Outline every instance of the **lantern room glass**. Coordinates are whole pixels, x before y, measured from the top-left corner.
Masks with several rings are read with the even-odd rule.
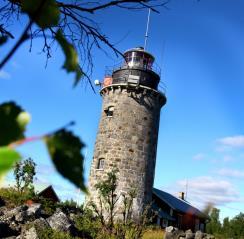
[[[150,55],[145,52],[141,51],[130,51],[125,53],[125,61],[124,65],[126,66],[133,67],[138,68],[136,67],[142,68],[148,70],[152,70],[152,67],[154,59]]]

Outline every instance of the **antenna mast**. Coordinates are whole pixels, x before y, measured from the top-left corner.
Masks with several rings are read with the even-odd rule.
[[[146,50],[147,41],[148,37],[149,25],[150,19],[151,9],[149,8],[147,20],[146,31],[145,35],[144,50]]]
[[[188,189],[188,179],[186,179],[186,186],[185,199],[187,199]]]

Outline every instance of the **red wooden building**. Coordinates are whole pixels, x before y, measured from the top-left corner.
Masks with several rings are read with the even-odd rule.
[[[182,230],[186,230],[190,229],[194,231],[200,230],[204,232],[206,227],[206,223],[209,219],[207,215],[206,215],[198,209],[190,204],[190,203],[184,200],[184,193],[181,194],[181,197],[178,198],[168,193],[154,188],[153,191],[153,206],[158,212],[157,220],[157,224],[164,228],[168,226],[173,226],[178,228]]]

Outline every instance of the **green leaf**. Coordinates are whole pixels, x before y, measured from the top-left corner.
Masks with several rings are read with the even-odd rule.
[[[12,168],[17,161],[20,160],[21,157],[19,153],[13,149],[9,148],[11,147],[0,147],[0,176],[1,176],[7,172],[8,170],[12,169]]]
[[[69,74],[69,72],[73,72],[76,74],[74,86],[76,86],[84,74],[79,66],[78,55],[73,45],[67,41],[67,40],[62,33],[61,29],[60,31],[59,29],[56,35],[56,39],[60,45],[64,53],[65,57],[65,61],[63,67]]]
[[[1,36],[0,39],[0,45],[2,45],[7,42],[8,38],[7,36]]]
[[[0,146],[4,146],[9,144],[17,140],[25,138],[24,137],[24,132],[27,124],[23,124],[23,117],[18,117],[23,115],[23,109],[14,102],[5,102],[7,103],[0,104]]]
[[[23,0],[22,3],[22,11],[28,14],[31,19],[40,27],[44,29],[50,27],[55,26],[57,25],[59,21],[60,13],[58,6],[55,0]]]
[[[81,153],[81,149],[85,146],[78,137],[74,136],[72,132],[65,130],[61,130],[45,138],[49,153],[55,166],[57,170],[61,175],[69,180],[83,191],[86,192],[86,188],[84,184],[84,170],[83,166],[84,158]]]

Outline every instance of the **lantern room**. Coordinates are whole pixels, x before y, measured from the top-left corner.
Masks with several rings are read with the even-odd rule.
[[[149,53],[145,51],[144,50],[142,47],[137,47],[139,48],[134,48],[126,51],[124,54],[125,61],[124,64],[132,68],[142,68],[146,70],[152,70],[152,66],[154,61],[154,57]]]
[[[155,59],[154,56],[147,52],[142,47],[138,47],[125,51],[123,61],[119,65],[113,66],[112,71],[105,75],[103,83],[103,87],[111,85],[125,85],[129,87],[136,87],[143,86],[151,88],[157,90],[160,79],[160,68],[154,65],[153,64]]]

